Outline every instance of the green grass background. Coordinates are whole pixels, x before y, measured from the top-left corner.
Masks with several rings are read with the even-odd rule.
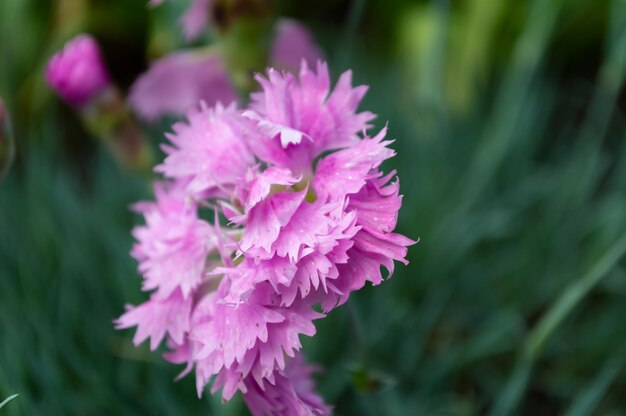
[[[626,415],[626,271],[622,255],[626,249],[626,98],[623,85],[626,65],[626,1],[620,0],[323,1],[313,2],[276,1],[277,13],[298,18],[309,24],[327,55],[335,80],[342,70],[353,68],[355,81],[371,85],[363,107],[378,113],[377,129],[387,123],[398,154],[385,168],[398,169],[404,201],[398,230],[421,242],[409,250],[410,266],[398,266],[393,278],[378,287],[367,287],[318,324],[318,335],[304,341],[306,355],[326,368],[318,377],[320,390],[339,415]],[[172,382],[180,370],[144,347],[133,348],[131,331],[114,331],[112,323],[126,304],[144,300],[134,262],[128,255],[132,242],[129,229],[141,220],[128,210],[129,203],[151,196],[144,179],[120,168],[102,146],[90,139],[71,110],[57,100],[45,86],[41,75],[47,58],[71,35],[86,30],[99,36],[114,79],[126,88],[154,56],[183,44],[176,21],[182,5],[168,4],[150,12],[143,0],[9,0],[0,2],[0,94],[12,112],[18,156],[10,173],[0,181],[0,401],[15,393],[20,395],[0,409],[0,415],[114,415],[247,414],[239,398],[226,405],[208,393],[198,400],[192,377]],[[156,147],[168,123],[145,127]]]

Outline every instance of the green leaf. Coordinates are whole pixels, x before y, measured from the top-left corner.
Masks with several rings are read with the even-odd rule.
[[[7,404],[11,401],[19,396],[19,394],[13,394],[5,399],[5,400],[0,403],[0,409],[1,409]]]

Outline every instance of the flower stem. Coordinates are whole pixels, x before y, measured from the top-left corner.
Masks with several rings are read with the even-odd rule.
[[[535,362],[546,343],[560,325],[575,307],[608,273],[617,263],[626,252],[626,233],[589,269],[589,270],[582,278],[572,283],[555,302],[534,329],[530,333],[518,359],[515,369],[505,388],[504,392],[496,404],[491,414],[495,416],[510,414],[522,397]]]
[[[0,409],[2,408],[11,401],[19,396],[19,394],[13,394],[5,399],[5,400],[0,403]]]

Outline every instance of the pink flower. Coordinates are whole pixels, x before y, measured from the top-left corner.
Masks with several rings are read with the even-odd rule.
[[[75,106],[82,106],[88,103],[91,99],[110,85],[109,77],[98,45],[95,39],[89,35],[81,34],[69,41],[62,50],[50,58],[46,70],[45,77],[49,86],[68,103]]]
[[[190,51],[172,53],[154,62],[148,71],[139,77],[132,86],[128,100],[133,109],[142,117],[148,120],[152,120],[162,115],[169,114],[173,115],[184,114],[189,107],[194,106],[203,101],[210,105],[220,102],[228,104],[236,100],[236,94],[228,75],[225,70],[220,56],[215,53]]]
[[[327,65],[320,62],[317,67],[317,73],[311,71],[307,65],[303,62],[298,78],[289,73],[280,73],[272,68],[268,72],[268,78],[260,76],[255,77],[264,91],[252,94],[251,110],[245,111],[244,115],[257,122],[257,128],[266,138],[266,142],[259,146],[259,156],[268,162],[284,165],[298,171],[310,170],[313,159],[324,151],[346,147],[359,141],[358,133],[370,127],[369,123],[375,116],[369,112],[357,113],[356,109],[367,90],[367,86],[351,87],[351,71],[343,73],[334,90],[330,92],[330,80]]]
[[[168,55],[155,61],[146,72],[139,77],[132,86],[128,101],[135,112],[144,119],[150,121],[165,115],[184,115],[189,107],[197,105],[201,100],[211,106],[218,102],[228,104],[238,99],[237,92],[227,72],[221,55],[215,50],[186,50]],[[297,72],[303,61],[313,65],[320,59],[322,55],[311,34],[305,26],[292,19],[279,19],[276,24],[275,34],[271,47],[269,59],[271,65],[277,68]],[[211,0],[195,0],[183,15],[183,27],[189,38],[195,38],[207,24]],[[152,2],[151,5],[156,6],[162,2]]]
[[[406,264],[407,247],[415,241],[394,232],[402,200],[394,171],[384,176],[379,166],[395,154],[385,139],[387,128],[370,138],[365,131],[374,114],[356,111],[366,87],[351,88],[350,73],[345,73],[331,92],[326,65],[320,63],[315,74],[303,63],[299,77],[270,70],[268,78],[257,77],[264,90],[254,95],[252,106],[242,111],[235,106],[208,108],[205,104],[189,112],[187,122],[174,124],[164,163],[156,168],[173,183],[156,188],[157,202],[138,205],[147,222],[133,232],[138,242],[132,253],[139,261],[145,290],[155,290],[149,301],[129,311],[118,320],[118,327],[138,326],[135,342],[150,338],[152,348],[165,338],[171,351],[164,356],[168,361],[187,365],[183,375],[195,368],[198,393],[213,379],[211,391],[221,390],[226,401],[240,390],[254,415],[326,415],[331,411],[314,392],[309,369],[297,355],[302,348],[300,337],[315,335],[314,321],[348,300],[351,293],[369,282],[376,286],[393,273],[395,260]],[[200,219],[213,216],[213,225]]]
[[[262,174],[274,177],[280,171],[284,177],[276,192],[240,193],[243,197],[244,215],[236,220],[245,226],[238,247],[245,260],[236,267],[221,270],[235,282],[229,299],[234,302],[246,296],[250,289],[263,282],[269,282],[282,297],[280,303],[289,305],[299,293],[301,297],[316,296],[326,312],[346,301],[350,293],[363,287],[367,280],[376,285],[382,282],[381,265],[392,274],[394,260],[405,261],[406,247],[414,241],[393,232],[401,203],[397,184],[386,185],[392,175],[382,177],[378,168],[383,161],[393,156],[394,152],[386,147],[392,142],[383,140],[387,129],[383,129],[376,137],[359,139],[350,147],[330,154],[319,161],[307,188],[300,190],[293,190],[296,179],[289,180],[289,169],[272,167]],[[316,197],[316,201],[306,201],[305,192]],[[257,181],[251,181],[249,187],[254,191]]]

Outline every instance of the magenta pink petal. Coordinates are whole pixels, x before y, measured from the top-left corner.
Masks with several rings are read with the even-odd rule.
[[[220,56],[213,52],[189,50],[173,53],[153,62],[147,72],[143,74],[136,80],[131,89],[128,101],[136,113],[146,120],[152,120],[165,115],[184,115],[189,108],[197,105],[202,101],[211,106],[218,102],[229,104],[237,99],[237,95],[225,70]]]

